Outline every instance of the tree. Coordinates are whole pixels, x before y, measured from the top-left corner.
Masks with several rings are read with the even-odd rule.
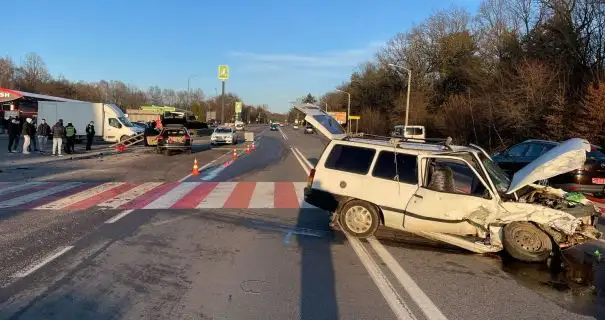
[[[309,93],[303,98],[302,99],[302,103],[308,103],[315,104],[317,101],[317,99]]]
[[[9,88],[13,86],[15,74],[15,66],[10,57],[0,58],[0,87]]]
[[[35,91],[40,89],[44,83],[48,82],[51,77],[49,73],[45,63],[42,58],[42,57],[37,54],[33,53],[28,53],[25,58],[23,63],[19,69],[18,67],[18,85],[22,90],[29,91]]]

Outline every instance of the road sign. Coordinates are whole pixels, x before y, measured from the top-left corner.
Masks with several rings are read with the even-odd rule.
[[[218,68],[218,79],[222,81],[224,81],[228,80],[229,76],[229,69],[228,65],[219,65]]]
[[[242,108],[243,104],[241,101],[239,101],[235,103],[235,111],[236,113],[240,113],[242,112]]]
[[[22,97],[22,96],[23,95],[18,92],[12,90],[0,88],[0,102],[6,102],[16,100]]]
[[[360,120],[360,116],[353,116],[353,115],[349,117],[349,119],[354,120]]]

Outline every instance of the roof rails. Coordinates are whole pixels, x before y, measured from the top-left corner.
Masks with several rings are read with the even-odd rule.
[[[444,146],[447,150],[453,151],[451,146],[452,142],[452,137],[442,138],[424,138],[420,139],[418,138],[392,137],[376,135],[360,133],[356,134],[352,134],[345,139],[355,138],[387,141],[391,144],[399,147],[401,143],[416,143],[421,144],[440,145]]]

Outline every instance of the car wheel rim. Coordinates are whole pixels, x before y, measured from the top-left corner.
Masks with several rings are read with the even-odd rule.
[[[520,247],[529,252],[540,252],[546,250],[548,245],[545,241],[544,237],[541,237],[532,230],[528,230],[524,229],[518,229],[514,231],[513,238],[514,240]]]
[[[354,232],[359,234],[367,232],[371,228],[372,222],[372,216],[370,212],[365,207],[361,206],[353,206],[349,208],[345,214],[345,221],[349,229]]]

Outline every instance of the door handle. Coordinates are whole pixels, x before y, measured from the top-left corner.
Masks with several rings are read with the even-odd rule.
[[[418,198],[423,199],[423,196],[416,194],[413,195],[413,196]]]

